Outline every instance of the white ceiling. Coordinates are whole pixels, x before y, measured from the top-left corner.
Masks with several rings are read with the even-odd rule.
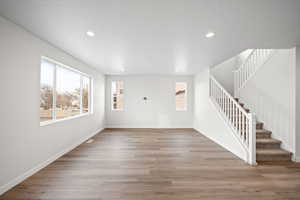
[[[77,58],[107,74],[116,74],[120,73],[133,74],[141,73],[146,74],[192,74],[200,71],[205,67],[214,65],[248,48],[283,48],[292,47],[300,43],[300,0],[104,0],[18,0],[0,0],[0,15],[22,26],[41,38],[64,50]],[[205,35],[209,30],[216,33],[215,38],[207,39]],[[92,39],[86,36],[87,30],[93,30],[96,35]]]

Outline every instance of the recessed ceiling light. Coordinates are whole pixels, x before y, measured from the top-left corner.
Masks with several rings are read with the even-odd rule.
[[[205,35],[207,39],[208,38],[211,38],[215,36],[215,33],[211,32],[209,32]]]
[[[94,35],[96,34],[92,31],[88,31],[86,32],[87,36],[92,37],[96,36]]]

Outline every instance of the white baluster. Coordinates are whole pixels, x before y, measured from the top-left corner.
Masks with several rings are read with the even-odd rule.
[[[239,109],[238,111],[238,130],[239,136],[238,134],[239,138],[241,134],[241,119],[240,121],[241,113]]]
[[[245,139],[246,141],[245,142],[247,143],[245,144],[249,146],[249,131],[250,127],[249,123],[249,119],[247,117],[245,118],[246,122],[245,120],[246,124],[246,135]]]
[[[230,102],[230,117],[231,121],[230,119],[231,123],[232,125],[233,123],[233,106],[234,104],[231,100]]]
[[[250,164],[256,164],[256,157],[255,159],[256,151],[255,147],[256,137],[256,125],[255,116],[249,113],[246,113],[242,107],[234,99],[212,76],[210,79],[209,87],[210,87],[209,91],[212,98],[219,110],[233,129],[234,132],[239,139],[247,150],[248,155],[247,162]],[[242,75],[243,73],[246,78],[249,73],[250,67],[254,66],[249,64],[248,68],[244,68],[247,70],[240,71]]]
[[[229,119],[229,99],[226,95],[226,110],[227,116]]]
[[[222,103],[223,109],[224,114],[225,112],[225,95],[222,90],[222,94],[223,98],[222,97],[223,101],[223,105]]]
[[[220,105],[220,106],[222,110],[222,95],[221,90],[218,86],[218,92]]]
[[[235,107],[234,111],[235,110],[234,118],[235,122],[234,121],[236,131],[238,131],[238,127],[237,129],[238,125],[237,118],[237,107],[235,104],[234,108]]]

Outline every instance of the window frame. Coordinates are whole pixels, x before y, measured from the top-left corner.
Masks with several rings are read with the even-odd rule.
[[[110,93],[111,101],[111,111],[124,111],[124,81],[122,80],[111,80],[111,85],[110,83],[111,91],[111,95]],[[114,82],[122,82],[123,84],[122,83],[123,87],[122,89],[123,91],[123,105],[122,109],[114,109],[113,104],[114,100],[113,102],[114,96],[113,98],[112,83]]]
[[[89,75],[69,66],[50,58],[45,56],[41,56],[40,63],[40,71],[41,69],[41,65],[43,61],[44,60],[53,64],[54,65],[53,76],[53,95],[52,116],[52,120],[40,121],[40,126],[43,126],[55,123],[73,119],[82,117],[87,116],[93,114],[93,80],[92,76]],[[80,75],[80,114],[59,119],[56,118],[56,108],[57,88],[57,68],[59,67],[71,71]],[[83,112],[82,96],[83,84],[83,76],[89,79],[89,86],[88,107],[88,112]],[[41,70],[40,72],[40,82],[41,80]]]
[[[187,95],[188,91],[188,86],[187,82],[181,81],[176,81],[175,84],[175,110],[178,111],[187,111],[188,105]],[[184,105],[185,105],[183,109],[178,109],[176,105],[176,87],[177,83],[184,84],[185,86],[185,92],[186,90],[184,97]]]

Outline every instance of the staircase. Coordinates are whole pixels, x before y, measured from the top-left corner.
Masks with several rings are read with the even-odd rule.
[[[264,63],[274,54],[275,50],[269,49],[255,49],[237,69],[234,73],[234,97],[214,78],[212,74],[210,74],[209,87],[209,93],[211,101],[215,104],[215,106],[238,140],[247,153],[247,157],[246,162],[252,165],[259,163],[266,162],[291,161],[292,153],[281,149],[281,141],[271,137],[272,133],[270,130],[266,130],[263,123],[256,120],[255,114],[245,107],[243,103],[239,101],[240,91],[244,88],[247,83],[255,74]]]
[[[276,51],[272,49],[254,49],[247,58],[241,65],[237,67],[237,70],[233,72],[234,74],[234,95],[235,97],[239,96],[239,91],[246,85],[247,81],[251,79],[259,69],[260,67],[264,65],[265,61],[266,63]]]
[[[292,155],[291,153],[280,148],[281,144],[281,141],[276,139],[271,138],[271,136],[272,132],[263,128],[263,122],[258,122],[257,120],[256,125],[256,160],[258,163],[268,161],[266,162],[275,161],[291,161],[291,157]],[[240,102],[238,98],[234,99],[244,108],[247,113],[250,113],[250,110],[244,107],[244,104]]]
[[[246,112],[248,111],[241,106],[237,100],[233,98],[219,82],[211,75],[209,81],[210,87],[209,95],[212,102],[215,106],[225,121],[231,129],[234,135],[244,149],[247,154],[247,158],[244,158],[246,162],[252,165],[256,165],[256,146],[255,148],[256,140],[256,122],[255,117],[252,113]]]

